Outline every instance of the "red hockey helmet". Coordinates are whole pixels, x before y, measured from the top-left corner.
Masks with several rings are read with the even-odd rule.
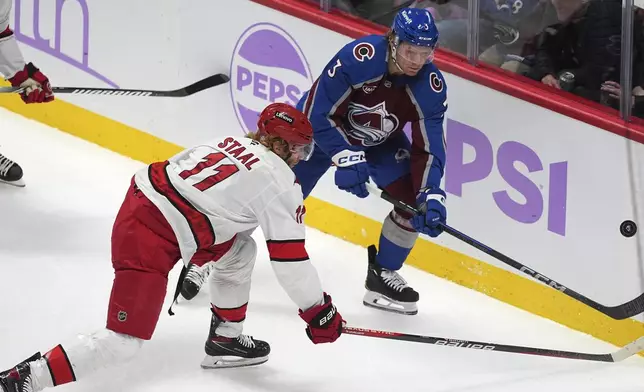
[[[279,137],[288,143],[292,152],[297,153],[301,160],[307,160],[313,152],[313,129],[308,119],[302,112],[291,106],[285,103],[272,103],[265,108],[260,114],[258,122],[258,131],[260,135],[266,135]]]

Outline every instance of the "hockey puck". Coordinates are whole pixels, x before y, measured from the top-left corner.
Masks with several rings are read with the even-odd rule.
[[[633,236],[637,233],[637,226],[634,221],[629,220],[625,220],[627,221],[622,222],[620,226],[620,233],[625,237],[629,238]]]

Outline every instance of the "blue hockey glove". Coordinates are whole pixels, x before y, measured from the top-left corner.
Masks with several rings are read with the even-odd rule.
[[[343,150],[332,157],[333,162],[337,168],[335,175],[335,184],[340,189],[351,193],[361,198],[365,198],[369,195],[365,184],[369,182],[369,173],[368,166],[365,159],[365,155],[364,151]]]
[[[443,231],[441,224],[445,224],[447,215],[445,204],[445,200],[446,196],[445,192],[437,188],[435,189],[427,189],[421,192],[417,196],[417,204],[421,213],[412,218],[412,223],[417,232],[426,234],[433,238],[439,236]]]

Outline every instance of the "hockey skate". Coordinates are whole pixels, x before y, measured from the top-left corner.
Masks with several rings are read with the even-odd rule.
[[[215,331],[222,321],[213,312],[208,340],[205,345],[206,356],[200,366],[205,369],[227,368],[242,367],[262,364],[268,360],[268,356],[270,352],[270,346],[267,342],[255,339],[251,336],[241,334],[235,338],[230,338],[217,335]]]
[[[4,156],[0,153],[0,182],[24,188],[25,184],[22,178],[23,174],[22,168],[15,162]]]
[[[32,385],[30,362],[35,361],[41,358],[40,351],[31,357],[15,366],[15,367],[0,373],[0,387],[3,392],[31,392],[35,391]]]
[[[408,315],[414,315],[418,313],[417,306],[419,295],[415,290],[408,286],[405,280],[395,271],[388,270],[381,267],[376,264],[376,259],[377,249],[373,244],[368,247],[368,254],[369,262],[365,287],[367,291],[363,299],[363,304],[367,306],[387,311]]]
[[[214,266],[214,262],[209,262],[200,267],[194,264],[190,263],[186,276],[182,284],[181,295],[187,300],[193,299],[199,292],[203,284],[211,272]]]

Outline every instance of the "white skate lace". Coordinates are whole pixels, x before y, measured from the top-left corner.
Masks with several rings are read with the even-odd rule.
[[[34,389],[32,385],[32,378],[30,374],[24,381],[24,383],[21,389],[21,392],[34,392]]]
[[[242,334],[237,337],[238,342],[247,348],[255,348],[255,343],[252,337],[247,335]]]
[[[396,291],[400,292],[407,287],[407,283],[397,272],[389,270],[383,269],[380,276],[387,285]]]
[[[0,176],[6,176],[8,172],[14,164],[14,162],[0,154]]]
[[[191,264],[187,273],[186,278],[201,287],[206,278],[208,277],[214,266],[214,263],[210,262],[200,267],[194,264]]]
[[[18,383],[22,383],[22,385],[20,389],[16,389],[16,391],[21,392],[34,392],[41,389],[35,389],[33,385],[32,384],[32,375],[28,375],[27,377],[21,380],[18,380]],[[14,382],[10,380],[9,383],[8,387],[11,388],[16,386],[11,384]],[[4,390],[1,384],[0,385],[0,391],[4,391]],[[11,389],[9,390],[13,390],[15,389]]]

